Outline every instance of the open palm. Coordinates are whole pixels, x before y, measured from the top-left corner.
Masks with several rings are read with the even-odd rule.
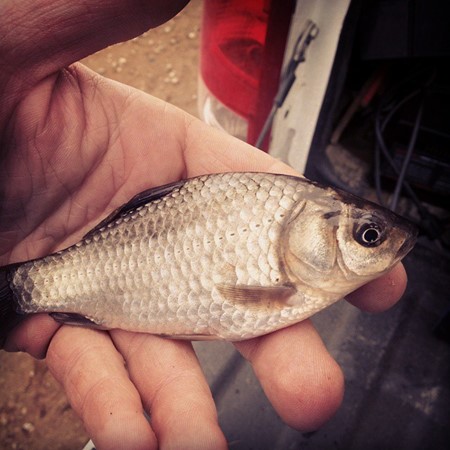
[[[74,243],[110,212],[144,189],[200,174],[234,170],[252,170],[293,173],[292,169],[243,143],[210,128],[175,107],[125,86],[103,78],[74,61],[113,42],[130,38],[165,21],[181,7],[183,2],[131,1],[85,1],[76,6],[65,0],[22,1],[18,8],[13,0],[2,2],[0,53],[0,93],[2,97],[0,117],[0,265],[39,257]],[[158,445],[179,448],[198,448],[199,441],[207,448],[225,448],[225,440],[218,426],[214,403],[190,343],[166,340],[155,336],[119,331],[103,332],[60,326],[45,314],[27,320],[11,332],[5,346],[9,350],[24,350],[37,357],[46,357],[51,371],[63,385],[74,408],[81,417],[98,448],[154,448]],[[310,323],[306,321],[290,328],[239,344],[238,348],[252,364],[268,397],[283,419],[292,426],[306,430],[319,426],[337,409],[342,397],[342,375]],[[392,273],[354,293],[354,301],[366,309],[381,310],[395,302],[404,291],[405,273],[399,265]],[[151,426],[142,414],[145,409],[152,417]]]

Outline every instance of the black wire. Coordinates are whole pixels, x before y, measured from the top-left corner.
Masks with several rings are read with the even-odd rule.
[[[384,138],[383,132],[395,113],[406,103],[412,99],[422,91],[417,89],[406,96],[392,106],[383,121],[381,117],[383,104],[381,104],[377,111],[375,121],[376,140],[375,155],[375,184],[378,200],[382,206],[386,206],[383,199],[381,181],[381,156],[380,151],[382,151],[384,156],[397,175],[399,174],[399,170],[391,157],[390,152],[387,148]]]
[[[381,153],[387,161],[395,173],[399,178],[397,182],[396,191],[399,189],[398,194],[394,194],[394,198],[390,208],[397,206],[400,191],[404,189],[415,205],[421,218],[421,224],[427,235],[432,239],[438,238],[442,233],[442,226],[438,219],[425,208],[410,185],[405,179],[408,165],[413,152],[422,117],[423,101],[418,112],[413,130],[408,147],[407,155],[401,169],[398,168],[386,144],[383,133],[386,127],[391,120],[394,114],[406,103],[429,87],[435,76],[436,72],[434,70],[431,75],[426,81],[421,89],[417,89],[411,92],[399,100],[389,99],[390,106],[386,100],[381,102],[377,111],[375,119],[376,147],[375,145],[375,182],[376,192],[381,205],[385,204],[382,197],[381,176]],[[382,119],[383,112],[387,115]]]
[[[381,181],[381,156],[380,147],[378,143],[378,140],[376,140],[375,152],[374,169],[375,186],[377,198],[380,205],[385,206],[382,190]]]
[[[402,189],[405,179],[407,170],[417,141],[418,133],[422,119],[424,106],[424,98],[422,98],[416,117],[413,130],[410,139],[407,150],[398,178],[395,188],[390,207],[391,210],[395,212],[397,209],[398,203]]]
[[[376,129],[378,143],[383,155],[394,171],[398,177],[400,173],[400,169],[397,166],[390,153],[386,146],[384,139],[382,135],[381,128],[378,126]],[[414,202],[418,208],[421,208],[422,206],[420,201],[411,187],[407,181],[404,181],[403,185],[408,194]]]
[[[411,158],[415,148],[420,127],[422,120],[423,112],[427,91],[436,76],[436,70],[432,68],[431,72],[425,81],[421,90],[420,89],[421,96],[420,105],[416,117],[406,153],[397,181],[391,203],[390,208],[392,211],[396,211],[405,179]],[[415,96],[416,91],[414,91],[412,96]]]

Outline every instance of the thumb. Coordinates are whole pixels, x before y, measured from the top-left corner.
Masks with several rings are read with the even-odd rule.
[[[138,35],[150,28],[157,26],[171,18],[183,8],[189,0],[85,0],[81,2],[69,0],[6,0],[1,2],[0,11],[0,59],[3,67],[8,67],[9,76],[17,81],[18,76],[32,86],[50,74],[68,65],[111,44],[126,40]]]

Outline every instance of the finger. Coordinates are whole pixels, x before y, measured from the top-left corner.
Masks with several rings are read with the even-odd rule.
[[[305,321],[293,326],[262,337],[235,344],[237,348],[252,365],[256,375],[259,379],[266,395],[284,422],[293,427],[302,431],[310,431],[318,428],[333,416],[343,399],[343,375],[338,365],[330,355],[310,321]]]
[[[28,318],[10,332],[5,342],[4,349],[10,352],[22,351],[28,353],[32,356],[39,359],[45,358],[48,346],[54,334],[56,333],[60,326],[59,324],[46,314],[39,314]]]
[[[151,422],[161,448],[186,449],[226,449],[226,443],[217,421],[217,414],[210,390],[204,377],[190,342],[173,341],[150,335],[136,334],[114,330],[112,336],[115,344],[124,357],[132,380],[141,394],[146,411],[151,415]]]
[[[295,170],[264,152],[244,142],[221,131],[210,127],[199,120],[186,116],[186,129],[185,158],[187,170],[187,174],[189,177],[207,173],[233,171],[261,171],[277,173],[282,173],[300,176]]]
[[[66,326],[62,326],[56,334],[50,344],[47,355],[48,367],[57,380],[62,384],[73,408],[83,421],[87,431],[98,449],[157,449],[156,437],[144,415],[139,394],[129,379],[123,360],[112,343],[108,333]]]
[[[407,281],[407,276],[404,266],[400,263],[393,268],[390,272],[377,279],[346,296],[348,301],[361,309],[370,312],[381,312],[393,306],[401,297],[406,289]]]
[[[67,0],[24,0],[19,3],[13,0],[8,0],[2,4],[1,26],[3,30],[0,51],[5,67],[10,67],[15,70],[25,69],[32,79],[41,78],[86,56],[111,44],[129,39],[168,20],[185,6],[188,0],[113,0],[100,2],[96,0],[86,0],[82,2],[74,2]]]

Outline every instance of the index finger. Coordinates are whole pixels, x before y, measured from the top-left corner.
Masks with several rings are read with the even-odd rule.
[[[367,312],[380,312],[390,308],[400,299],[406,289],[407,281],[407,275],[403,264],[399,263],[390,271],[386,274],[361,287],[347,296],[346,299],[355,306]]]
[[[259,380],[266,395],[277,412],[285,423],[304,432],[317,429],[332,417],[342,402],[344,388],[343,375],[341,369],[329,353],[311,322],[306,320],[297,324],[261,337],[235,343],[236,348],[251,364],[255,373]]]

